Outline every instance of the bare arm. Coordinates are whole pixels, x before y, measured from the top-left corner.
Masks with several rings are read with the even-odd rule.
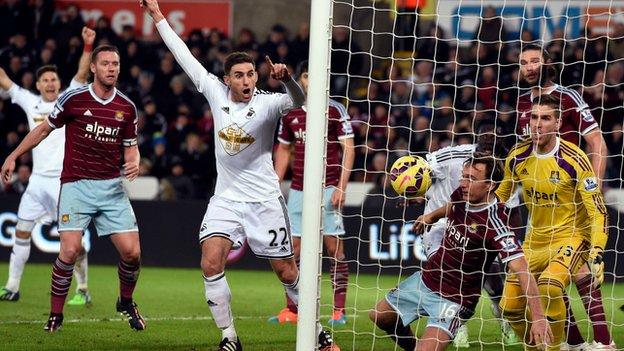
[[[0,68],[0,88],[7,91],[13,86],[14,82],[9,78],[4,69]]]
[[[540,294],[535,279],[531,274],[526,259],[522,256],[508,262],[508,268],[517,275],[523,294],[526,298],[532,317],[530,341],[535,342],[536,345],[549,344],[552,342],[553,338],[552,332],[544,314],[541,304]]]
[[[274,162],[275,170],[278,176],[280,182],[283,180],[288,167],[290,155],[290,144],[279,143],[274,155]]]
[[[8,183],[12,176],[15,166],[15,161],[23,154],[33,149],[53,131],[53,127],[46,122],[40,124],[29,132],[24,139],[10,155],[6,159],[2,167],[0,174],[0,179]]]
[[[448,203],[441,207],[427,214],[419,216],[415,223],[414,228],[415,233],[423,233],[425,225],[428,225],[436,222],[442,218],[446,217],[449,212],[451,211],[452,207],[452,203],[448,201]]]
[[[587,142],[589,149],[589,154],[591,161],[592,167],[598,179],[599,186],[601,186],[604,178],[607,163],[608,151],[605,140],[604,139],[599,128],[596,128],[584,136],[584,140]]]
[[[139,172],[140,153],[137,145],[132,146],[124,147],[124,175],[128,181],[133,181],[138,176]]]
[[[85,26],[82,30],[82,35],[84,46],[83,52],[80,58],[78,69],[76,74],[73,79],[78,82],[83,84],[87,83],[89,75],[89,69],[91,58],[91,54],[96,35],[95,31],[92,30]]]
[[[343,206],[345,199],[345,194],[346,190],[350,176],[354,161],[355,156],[354,147],[354,142],[353,138],[347,138],[340,140],[343,152],[341,176],[339,182],[337,190],[333,192],[331,201],[333,206],[339,208]]]

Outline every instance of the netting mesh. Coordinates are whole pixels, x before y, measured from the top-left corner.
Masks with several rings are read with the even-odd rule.
[[[331,54],[330,96],[346,106],[354,129],[355,159],[347,192],[347,204],[342,214],[346,233],[343,238],[345,259],[349,267],[345,325],[335,324],[333,330],[343,350],[385,350],[400,349],[388,335],[369,320],[369,311],[397,284],[421,268],[427,257],[422,236],[412,231],[413,220],[423,212],[424,203],[403,207],[404,200],[390,187],[387,175],[394,160],[408,154],[427,155],[448,147],[476,143],[476,126],[483,120],[493,120],[498,134],[497,142],[512,147],[520,138],[518,106],[522,95],[530,91],[531,85],[521,76],[519,55],[523,45],[536,44],[549,52],[554,84],[572,91],[580,106],[587,104],[606,144],[607,166],[603,176],[603,189],[609,213],[609,239],[605,251],[605,284],[601,287],[607,326],[615,341],[624,344],[616,331],[624,325],[619,306],[624,303],[624,291],[618,283],[624,278],[623,243],[618,237],[624,227],[620,221],[623,172],[624,60],[624,5],[614,1],[473,1],[393,1],[335,0]],[[500,320],[485,290],[472,319],[467,323],[471,348],[498,350],[504,342]],[[595,331],[575,286],[566,288],[583,339],[591,342]],[[325,274],[322,280],[321,315],[329,316],[335,308],[332,289],[338,279],[333,275]],[[592,157],[598,157],[578,125],[575,131],[580,145]],[[522,241],[528,214],[520,206],[518,237]],[[422,334],[428,318],[422,318],[411,324],[416,334]],[[330,252],[324,252],[324,272],[333,272]]]

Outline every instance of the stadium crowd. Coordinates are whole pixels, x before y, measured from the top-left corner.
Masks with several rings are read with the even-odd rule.
[[[352,180],[381,182],[388,166],[394,158],[408,152],[419,153],[433,151],[447,145],[473,142],[474,120],[494,117],[509,135],[515,134],[516,100],[523,87],[518,82],[518,57],[521,41],[510,37],[503,21],[489,8],[475,31],[474,42],[469,45],[460,45],[433,22],[418,21],[416,40],[396,47],[415,49],[395,53],[395,57],[379,58],[360,48],[346,27],[335,26],[332,40],[331,93],[333,98],[347,104],[355,131],[356,156]],[[141,173],[161,179],[161,199],[206,199],[211,195],[216,175],[214,156],[214,136],[211,107],[191,86],[189,80],[158,38],[138,38],[132,26],[125,26],[120,33],[114,33],[108,19],[102,17],[95,23],[96,45],[109,43],[118,46],[121,53],[121,71],[119,88],[130,96],[139,109],[139,142],[141,154]],[[624,23],[615,23],[609,36],[594,34],[589,27],[581,33],[568,33],[565,39],[563,30],[557,30],[546,46],[558,71],[558,83],[577,89],[588,103],[605,136],[610,153],[606,186],[621,187],[622,178],[624,94]],[[76,72],[82,50],[80,34],[84,21],[77,6],[58,7],[50,0],[21,1],[5,0],[0,5],[0,65],[18,85],[35,92],[35,71],[40,65],[56,64],[64,87]],[[192,52],[211,73],[222,76],[221,68],[225,55],[234,50],[245,51],[257,58],[260,90],[281,91],[279,82],[270,78],[263,57],[268,54],[274,62],[286,63],[295,71],[297,64],[308,57],[309,27],[302,23],[297,33],[290,33],[283,25],[275,24],[264,41],[244,27],[232,39],[215,30],[193,30],[186,40]],[[0,158],[4,158],[28,132],[28,125],[21,109],[6,99],[0,101]],[[22,193],[30,173],[30,158],[25,156],[20,159],[16,180],[1,191]],[[520,33],[523,43],[537,40],[529,30]],[[402,54],[415,60],[397,59]]]

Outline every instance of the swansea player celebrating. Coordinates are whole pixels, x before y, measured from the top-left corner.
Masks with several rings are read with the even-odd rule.
[[[452,194],[449,202],[432,212],[418,218],[415,225],[415,231],[422,231],[424,226],[435,223],[443,217],[447,217],[447,225],[441,246],[428,260],[422,270],[409,277],[388,293],[385,299],[379,301],[369,315],[372,321],[389,334],[403,350],[444,350],[454,337],[459,327],[472,316],[480,296],[485,272],[498,255],[519,278],[522,291],[528,299],[532,317],[531,341],[537,344],[550,343],[551,333],[542,311],[536,282],[530,273],[522,250],[513,232],[507,227],[503,204],[497,200],[494,191],[503,177],[502,167],[491,155],[476,153],[465,161],[459,187]],[[424,334],[416,341],[409,326],[413,321],[423,316],[429,316]]]
[[[0,290],[0,301],[17,301],[20,296],[19,288],[25,265],[29,257],[31,245],[31,234],[36,222],[51,222],[57,215],[57,206],[60,187],[60,178],[63,161],[65,138],[64,130],[53,134],[32,150],[33,170],[28,186],[20,201],[15,236],[15,243],[9,260],[9,276],[5,287]],[[0,92],[6,93],[14,103],[20,106],[25,113],[31,130],[43,122],[51,112],[58,98],[61,84],[56,67],[51,64],[39,68],[36,73],[37,80],[36,87],[41,95],[36,95],[14,83],[0,67]],[[88,79],[90,58],[95,35],[94,30],[84,27],[82,31],[84,50],[79,63],[78,71],[69,85],[68,91],[84,85]],[[82,305],[90,303],[91,298],[88,292],[87,279],[87,253],[83,250],[76,261],[75,272],[77,283],[77,293],[68,303],[75,305]]]
[[[84,87],[65,92],[58,100],[46,122],[34,128],[7,158],[2,167],[1,177],[5,181],[9,180],[15,168],[15,160],[22,154],[30,150],[51,134],[61,132],[53,130],[65,126],[66,136],[58,214],[61,247],[59,255],[53,266],[51,286],[51,313],[44,330],[54,332],[61,328],[63,320],[63,307],[71,282],[74,265],[82,247],[81,241],[84,231],[93,219],[99,236],[108,236],[121,256],[118,269],[120,293],[116,309],[127,317],[131,328],[138,330],[145,330],[145,323],[132,299],[132,295],[138,279],[140,264],[140,252],[139,237],[136,219],[128,198],[123,188],[119,165],[123,163],[124,176],[129,180],[134,180],[138,174],[139,156],[136,131],[137,113],[135,105],[123,94],[115,88],[120,68],[119,52],[115,46],[99,46],[93,51],[90,69],[94,76],[94,82]]]
[[[345,259],[344,248],[341,238],[345,233],[342,217],[340,211],[345,199],[345,193],[354,159],[353,130],[346,110],[342,104],[329,99],[328,124],[327,159],[324,200],[323,241],[328,254],[332,258],[331,267],[331,278],[334,294],[334,311],[328,323],[332,325],[343,325],[347,322],[344,312],[348,282],[349,268]],[[275,153],[275,168],[278,176],[281,181],[287,171],[292,145],[294,154],[292,169],[293,176],[288,198],[288,212],[292,230],[295,259],[299,262],[303,200],[303,179],[305,142],[306,106],[291,111],[281,119],[278,135],[279,144]],[[287,306],[277,316],[271,317],[268,321],[283,323],[287,322],[296,323],[297,317],[297,309],[293,301],[286,294]],[[308,79],[308,61],[299,64],[297,71],[298,81],[307,95]]]
[[[258,257],[267,258],[292,300],[298,302],[298,270],[294,260],[290,228],[283,198],[280,191],[278,178],[273,167],[272,154],[274,135],[279,119],[291,110],[303,105],[305,96],[299,85],[293,80],[284,64],[274,64],[266,57],[272,77],[282,82],[288,94],[267,93],[256,89],[257,75],[253,58],[244,53],[236,52],[228,55],[224,63],[224,83],[208,72],[195,58],[190,51],[169,25],[160,10],[156,0],[145,0],[140,3],[151,15],[164,42],[197,88],[207,99],[214,113],[217,173],[215,194],[210,200],[199,234],[202,252],[201,267],[204,275],[205,297],[214,319],[223,334],[218,350],[233,351],[242,349],[241,343],[234,327],[230,303],[231,293],[224,272],[227,255],[233,247],[239,246],[246,238],[250,248]],[[331,348],[333,343],[329,334],[319,327],[319,345],[321,349]]]
[[[558,350],[563,340],[566,311],[563,296],[572,276],[586,263],[592,272],[597,283],[602,281],[603,270],[602,255],[607,239],[607,212],[596,176],[586,155],[574,144],[564,140],[557,135],[561,122],[561,101],[552,95],[540,95],[533,102],[530,124],[531,139],[516,145],[507,158],[505,168],[505,179],[496,193],[503,200],[507,200],[516,184],[521,185],[524,201],[529,213],[529,223],[524,248],[527,253],[531,272],[536,275],[545,313],[551,323],[554,339],[549,349]],[[508,276],[501,304],[504,315],[509,321],[519,337],[525,338],[525,310],[526,300],[515,276]]]
[[[517,107],[518,113],[517,134],[526,138],[530,138],[530,123],[533,101],[540,95],[544,94],[558,98],[560,102],[561,118],[559,133],[561,138],[579,147],[581,136],[589,148],[591,165],[596,175],[599,187],[602,182],[605,173],[608,150],[600,129],[589,108],[577,91],[559,85],[553,82],[555,69],[552,65],[549,53],[538,45],[530,44],[523,47],[520,56],[520,75],[524,84],[532,89],[519,97]],[[573,278],[590,319],[594,334],[594,340],[593,349],[614,349],[607,326],[600,289],[592,284],[592,276],[587,266],[582,266]],[[583,339],[577,326],[566,296],[564,295],[570,325],[567,334],[567,348],[571,350],[580,350],[587,346]]]

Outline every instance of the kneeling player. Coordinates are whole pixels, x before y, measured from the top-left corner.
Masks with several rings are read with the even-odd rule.
[[[465,161],[459,188],[452,193],[450,202],[429,214],[419,217],[415,226],[415,231],[422,231],[425,225],[436,223],[440,218],[447,217],[447,227],[441,246],[429,259],[423,269],[402,282],[387,294],[386,298],[378,302],[369,315],[372,321],[383,330],[390,334],[400,347],[407,350],[444,350],[451,342],[460,326],[472,316],[479,299],[484,274],[497,256],[519,277],[523,291],[527,297],[532,314],[531,342],[536,344],[549,343],[552,338],[550,329],[543,315],[535,279],[530,274],[523,252],[512,231],[507,227],[503,204],[498,201],[494,193],[498,183],[503,179],[503,170],[493,157],[477,153]],[[408,324],[423,316],[429,316],[426,330],[417,342]]]

